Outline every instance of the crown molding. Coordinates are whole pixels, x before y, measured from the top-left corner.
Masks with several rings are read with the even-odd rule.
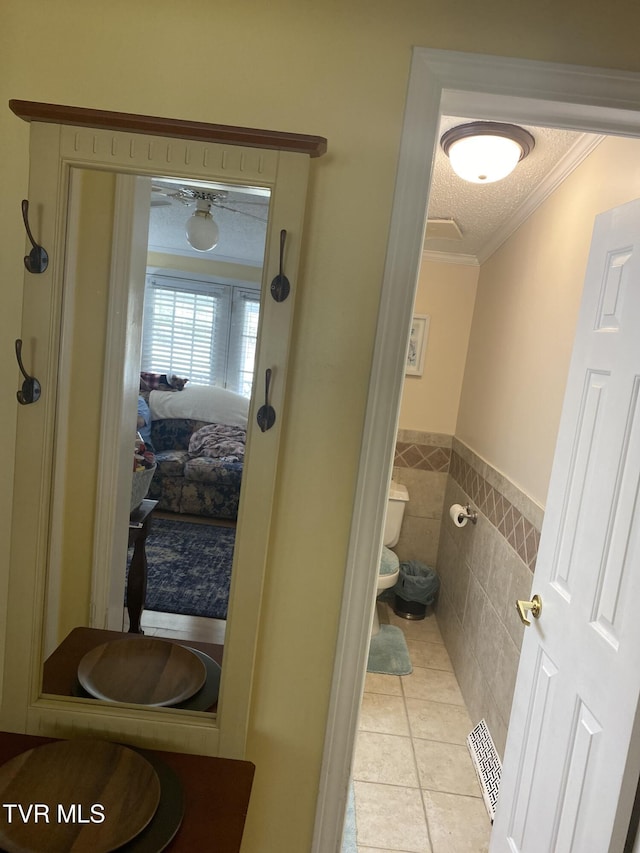
[[[556,190],[577,167],[585,160],[606,137],[602,135],[583,134],[565,154],[509,220],[501,227],[481,249],[478,253],[478,264],[482,264],[505,243],[508,239]]]
[[[486,262],[556,190],[579,165],[585,160],[606,137],[605,135],[582,134],[517,210],[491,237],[476,254],[442,252],[424,249],[422,255],[423,260],[451,264],[479,266]]]
[[[423,250],[422,256],[423,261],[460,265],[475,266],[479,266],[481,261],[474,255],[462,253],[453,253],[441,252],[430,250]]]

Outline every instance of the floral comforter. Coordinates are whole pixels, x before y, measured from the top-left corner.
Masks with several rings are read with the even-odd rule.
[[[246,430],[240,427],[216,423],[202,427],[193,434],[189,442],[189,454],[192,458],[203,456],[218,459],[223,462],[232,462],[239,463],[244,461],[246,438]]]

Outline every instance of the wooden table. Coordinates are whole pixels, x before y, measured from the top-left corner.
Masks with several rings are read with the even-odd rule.
[[[129,616],[129,633],[143,633],[140,625],[140,621],[145,602],[147,578],[146,540],[151,527],[152,514],[158,502],[146,499],[130,515],[128,546],[135,548],[129,568],[127,584],[127,608]]]
[[[73,630],[44,662],[42,687],[43,693],[68,696],[76,695],[78,665],[86,653],[97,646],[110,641],[128,637],[127,633],[92,628],[80,627]],[[219,664],[222,665],[223,646],[204,642],[170,638],[171,642],[198,649],[206,654]],[[216,710],[217,702],[206,710],[211,713]]]
[[[175,837],[165,849],[171,853],[195,853],[214,850],[218,853],[239,853],[249,801],[255,767],[249,762],[245,761],[198,756],[153,750],[144,750],[162,761],[176,773],[182,785],[185,805],[183,821]],[[0,732],[0,764],[27,750],[51,742],[56,739]]]

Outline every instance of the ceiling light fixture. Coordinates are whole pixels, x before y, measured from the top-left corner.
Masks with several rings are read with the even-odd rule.
[[[196,209],[186,222],[186,236],[187,240],[192,247],[198,251],[203,252],[209,251],[216,247],[219,239],[219,229],[210,212],[211,208],[211,202],[204,198],[198,198],[196,202]]]
[[[501,180],[514,170],[518,162],[528,155],[535,146],[535,139],[528,131],[516,125],[493,122],[477,121],[455,127],[444,133],[441,139],[441,146],[449,158],[453,169],[464,180],[479,184],[490,183]]]

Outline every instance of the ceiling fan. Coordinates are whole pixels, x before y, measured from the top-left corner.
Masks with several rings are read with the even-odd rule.
[[[159,183],[152,186],[151,208],[167,206],[177,202],[186,206],[200,202],[213,207],[259,220],[263,222],[267,221],[268,198],[253,201],[242,199],[229,199],[229,192],[224,190],[196,188],[185,185],[164,185]],[[261,216],[239,208],[250,205],[263,207],[265,215]]]
[[[266,229],[270,191],[260,187],[246,187],[236,188],[232,186],[212,184],[195,184],[185,180],[157,176],[151,180],[151,209],[160,207],[173,206],[175,211],[170,213],[169,219],[175,219],[174,213],[181,218],[177,211],[178,204],[191,207],[192,211],[184,225],[186,240],[197,252],[209,252],[217,247],[220,236],[219,223],[223,221],[227,213],[235,214],[259,221]],[[229,222],[227,227],[234,229]],[[216,218],[211,214],[216,213]]]

